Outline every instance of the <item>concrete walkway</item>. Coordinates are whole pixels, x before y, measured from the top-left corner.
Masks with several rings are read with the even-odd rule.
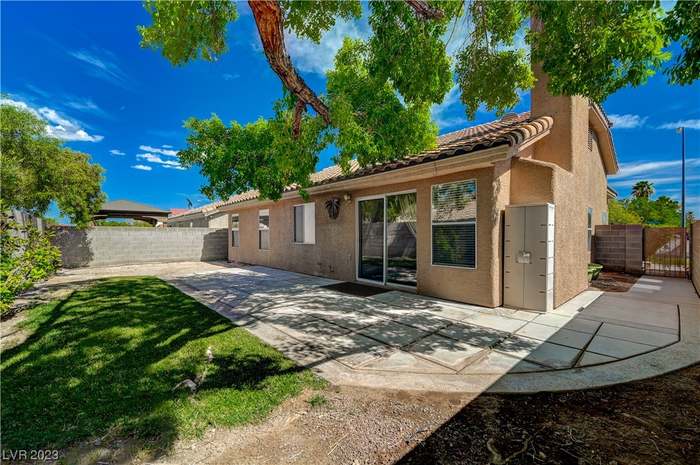
[[[670,278],[642,277],[628,293],[585,292],[554,311],[546,314],[501,308],[491,309],[435,299],[400,291],[387,291],[368,297],[359,297],[325,288],[338,281],[257,266],[237,267],[226,264],[187,263],[79,270],[68,272],[51,280],[57,282],[118,275],[152,274],[162,277],[180,289],[277,348],[302,365],[309,366],[335,384],[415,390],[475,392],[528,392],[590,388],[655,376],[700,361],[700,301],[688,281]]]

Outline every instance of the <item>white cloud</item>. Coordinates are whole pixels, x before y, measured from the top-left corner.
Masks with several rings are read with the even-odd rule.
[[[147,171],[151,171],[152,169],[152,167],[147,165],[139,164],[135,165],[132,165],[131,168],[138,170]]]
[[[648,118],[649,117],[643,117],[639,115],[633,114],[611,114],[607,116],[613,124],[613,129],[628,129],[640,127],[644,125]]]
[[[62,140],[69,141],[99,142],[104,138],[100,135],[90,135],[82,128],[79,122],[60,115],[56,110],[46,107],[42,107],[35,109],[24,102],[7,98],[0,98],[0,104],[9,105],[29,111],[35,116],[49,122],[46,126],[46,131],[48,135]]]
[[[687,129],[691,129],[700,130],[700,119],[689,119],[687,120],[678,120],[680,121],[666,123],[657,127],[660,129],[676,129],[680,127],[684,127]]]
[[[164,160],[158,155],[150,153],[143,153],[136,155],[136,158],[140,160],[144,160],[148,162],[158,164],[166,168],[182,170],[186,169],[177,161],[171,160]]]
[[[86,67],[88,74],[124,88],[129,88],[129,80],[126,74],[115,62],[113,54],[106,50],[93,49],[92,51],[81,49],[82,50],[70,51],[67,53],[74,58],[82,62]]]
[[[456,83],[445,96],[443,102],[432,106],[431,109],[431,116],[434,122],[442,129],[454,127],[460,125],[464,125],[468,121],[464,113],[464,111],[459,98],[459,87]],[[453,114],[456,108],[458,114],[448,115],[451,111]]]
[[[660,171],[674,169],[680,169],[681,165],[681,160],[673,160],[671,161],[645,161],[625,163],[620,164],[619,172],[615,175],[610,177],[612,179],[617,179],[626,178],[632,176],[638,176],[645,173],[657,174],[658,175]],[[700,166],[700,158],[691,158],[686,160],[686,167]]]
[[[122,156],[126,155],[125,153],[117,149],[112,149],[108,152],[110,152],[110,154],[118,156]]]
[[[107,113],[93,101],[89,98],[85,99],[81,99],[74,97],[66,97],[66,99],[64,102],[65,106],[78,110],[78,111],[90,113],[108,119],[112,119],[112,116]]]
[[[333,67],[335,55],[341,47],[345,37],[360,38],[367,38],[369,34],[369,29],[365,20],[355,21],[338,20],[336,24],[321,37],[321,41],[317,44],[308,39],[298,37],[292,32],[288,30],[285,38],[288,51],[296,68],[301,71],[322,74]],[[256,45],[259,46],[259,38],[256,33]]]
[[[240,77],[240,75],[236,73],[234,74],[225,73],[222,75],[223,79],[228,81],[230,80],[234,80]]]
[[[147,145],[139,145],[139,149],[146,152],[155,153],[161,154],[167,156],[177,156],[178,151],[170,148],[173,146],[167,145],[163,145],[162,148],[158,148]]]
[[[673,184],[681,184],[681,176],[679,172],[679,175],[658,177],[638,177],[623,179],[612,180],[610,184],[615,187],[624,188],[629,188],[634,186],[638,181],[648,181],[654,184],[654,186]],[[700,180],[700,175],[693,175],[685,177],[687,183]]]

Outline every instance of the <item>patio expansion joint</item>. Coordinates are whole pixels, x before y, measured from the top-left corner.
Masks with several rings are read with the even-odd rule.
[[[577,356],[571,365],[571,367],[576,367],[586,352],[588,348],[602,327],[604,322],[600,322],[600,323],[591,337],[584,345],[584,346],[577,355]],[[603,353],[598,355],[604,355]],[[591,352],[594,353],[596,352]]]

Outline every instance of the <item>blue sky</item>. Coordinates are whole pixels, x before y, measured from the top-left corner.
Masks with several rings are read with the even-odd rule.
[[[196,169],[181,169],[174,152],[184,147],[186,134],[181,123],[190,116],[204,118],[215,112],[225,121],[236,120],[243,123],[271,115],[272,103],[282,94],[279,81],[269,68],[260,47],[253,21],[245,4],[238,5],[241,16],[229,29],[229,52],[213,63],[199,61],[173,68],[157,51],[140,48],[136,26],[151,22],[140,2],[98,3],[74,3],[2,2],[0,87],[7,100],[30,108],[46,120],[52,132],[73,148],[89,154],[106,169],[103,188],[110,200],[129,199],[167,209],[186,207],[188,198],[197,206],[208,202],[198,191],[204,181]],[[613,135],[622,169],[620,174],[610,179],[610,184],[624,197],[637,179],[647,179],[655,183],[658,193],[680,199],[680,137],[673,128],[686,124],[688,207],[700,215],[700,82],[690,86],[668,86],[664,75],[656,75],[643,87],[622,89],[602,104],[614,123]],[[320,46],[289,36],[288,47],[293,60],[309,84],[320,93],[324,88],[324,75],[344,35],[367,36],[367,21],[341,23],[326,34]],[[456,88],[448,94],[443,104],[432,109],[434,118],[444,132],[495,119],[495,115],[480,111],[474,121],[467,121]],[[323,153],[318,168],[331,165],[331,149]],[[453,50],[464,30],[458,27],[447,49]],[[526,111],[530,105],[527,93],[514,111]]]

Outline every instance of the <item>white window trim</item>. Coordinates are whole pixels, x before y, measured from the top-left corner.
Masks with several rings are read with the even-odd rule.
[[[589,207],[587,209],[587,229],[586,227],[587,234],[586,238],[587,244],[587,251],[591,252],[592,250],[593,227],[593,208]]]
[[[292,212],[292,229],[293,227],[292,236],[292,241],[294,244],[305,245],[315,245],[316,229],[315,202],[306,202],[308,203],[297,204],[293,205]],[[307,240],[306,229],[305,227],[304,231],[304,241],[297,241],[295,235],[296,237],[296,218],[295,211],[296,207],[303,207],[304,226],[306,226],[306,206],[313,206],[313,214],[312,218],[313,230],[312,236],[313,236],[311,240]]]
[[[257,233],[258,250],[267,251],[271,249],[270,237],[268,237],[268,248],[262,248],[260,238],[260,231],[268,231],[268,233],[271,229],[269,223],[267,226],[263,227],[260,226],[261,222],[260,223],[260,218],[264,216],[268,216],[268,224],[270,221],[270,213],[269,209],[259,209],[258,212],[258,228],[257,226],[258,235]],[[270,236],[269,232],[267,236]]]
[[[478,266],[478,223],[477,219],[458,222],[443,223],[439,222],[435,223],[433,220],[433,191],[434,187],[443,185],[461,182],[473,182],[475,187],[475,193],[477,204],[476,214],[478,217],[478,183],[475,177],[470,179],[460,180],[441,183],[431,185],[430,192],[430,248],[431,258],[430,265],[433,267],[451,268],[465,270],[477,270]],[[474,267],[458,265],[437,264],[434,262],[433,251],[433,224],[452,224],[456,225],[465,224],[474,224],[475,226],[474,230],[475,248]]]
[[[240,214],[231,214],[231,232],[236,231],[239,233],[238,236],[239,242],[238,246],[233,243],[233,234],[231,234],[231,247],[234,248],[240,248]],[[237,219],[238,226],[234,228],[233,225],[233,218],[236,217]]]

